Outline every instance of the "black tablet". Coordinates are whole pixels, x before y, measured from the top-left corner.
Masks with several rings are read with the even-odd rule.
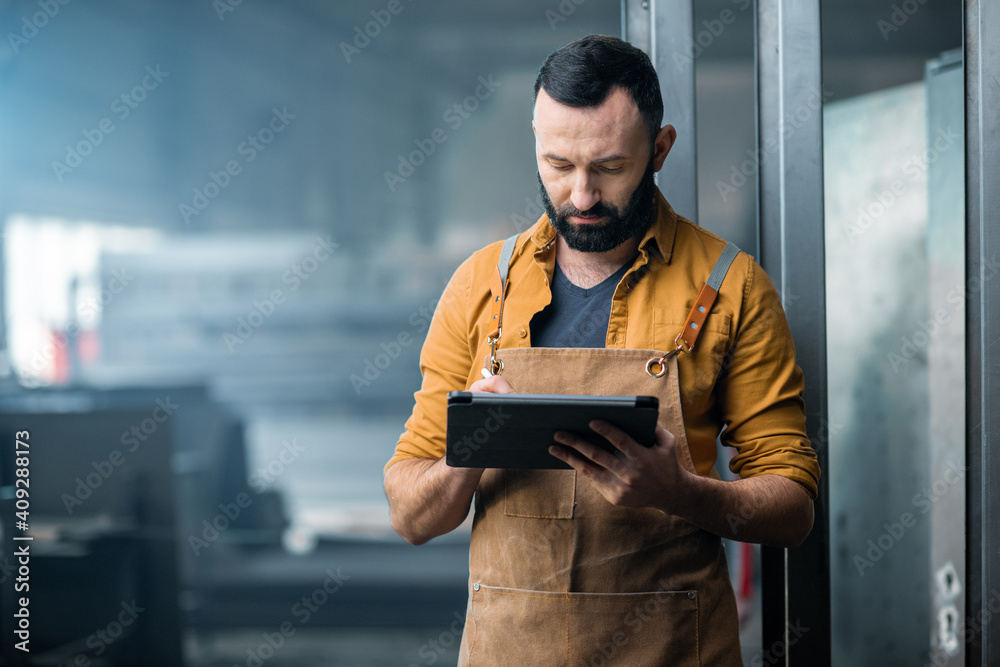
[[[554,442],[553,435],[556,431],[570,431],[588,437],[596,443],[611,446],[589,428],[588,423],[597,418],[620,427],[641,445],[650,446],[654,443],[658,411],[658,398],[649,396],[610,396],[449,392],[448,409],[446,463],[452,467],[559,469],[570,467],[547,452]]]

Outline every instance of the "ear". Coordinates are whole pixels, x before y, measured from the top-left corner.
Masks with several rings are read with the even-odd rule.
[[[653,169],[658,172],[661,168],[676,139],[676,131],[674,127],[668,124],[661,128],[654,142]]]

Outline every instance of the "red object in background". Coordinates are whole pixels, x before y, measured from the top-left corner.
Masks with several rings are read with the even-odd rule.
[[[90,329],[79,331],[77,339],[77,347],[78,359],[82,365],[93,365],[100,359],[100,338],[97,331]]]
[[[739,596],[744,599],[752,599],[754,592],[754,570],[755,568],[753,546],[748,543],[740,543],[740,553],[739,551],[740,566]]]
[[[67,343],[67,336],[65,333],[53,331],[51,334],[51,344],[53,349],[52,366],[52,382],[56,384],[68,384],[71,372],[69,353]]]

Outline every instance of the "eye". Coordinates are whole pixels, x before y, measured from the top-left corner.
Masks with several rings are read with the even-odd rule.
[[[554,169],[558,171],[567,171],[572,168],[572,164],[560,163],[553,163],[549,162],[550,166]]]
[[[624,167],[620,165],[616,167],[609,167],[601,165],[601,170],[606,173],[613,174],[618,173],[622,171]]]

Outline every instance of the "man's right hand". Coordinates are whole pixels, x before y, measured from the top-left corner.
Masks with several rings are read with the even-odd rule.
[[[471,385],[468,391],[473,392],[480,392],[505,394],[516,393],[506,379],[499,375],[491,375],[491,376],[478,380]]]
[[[447,533],[459,526],[468,514],[472,499],[484,469],[451,467],[447,465],[444,458],[436,459],[406,459],[396,463],[385,473],[384,488],[389,502],[392,527],[411,544],[421,544],[437,536]],[[509,383],[500,376],[491,376],[472,383],[467,391],[491,393],[515,393]]]

